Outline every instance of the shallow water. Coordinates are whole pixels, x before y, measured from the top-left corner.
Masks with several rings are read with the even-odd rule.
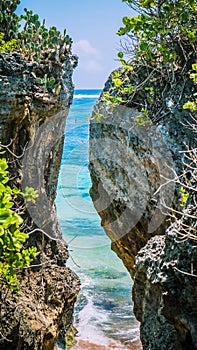
[[[75,91],[75,98],[67,120],[64,150],[59,180],[56,202],[59,220],[64,238],[69,245],[70,257],[68,264],[79,276],[82,283],[81,290],[75,309],[74,318],[74,323],[78,331],[78,345],[73,346],[73,350],[85,349],[140,349],[139,342],[135,343],[139,336],[139,326],[133,315],[131,296],[131,280],[128,273],[122,263],[111,249],[109,240],[100,225],[100,221],[91,201],[89,194],[91,183],[88,170],[88,118],[91,114],[93,106],[99,94],[98,90]]]

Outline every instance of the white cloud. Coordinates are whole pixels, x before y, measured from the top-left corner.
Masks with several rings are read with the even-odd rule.
[[[92,46],[89,41],[85,39],[81,39],[73,44],[73,52],[79,55],[83,54],[86,55],[97,55],[98,52],[97,49]]]
[[[86,71],[93,72],[99,72],[103,71],[103,67],[101,63],[102,59],[102,57],[98,50],[94,47],[93,47],[89,41],[85,39],[81,39],[73,44],[73,50],[72,48],[73,53],[76,53],[79,57],[79,61],[78,68]]]

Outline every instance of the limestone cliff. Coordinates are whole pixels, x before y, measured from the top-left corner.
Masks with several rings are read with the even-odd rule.
[[[52,350],[56,348],[58,338],[64,338],[66,329],[71,325],[73,305],[79,290],[79,281],[76,275],[69,268],[65,267],[65,263],[68,258],[67,244],[63,242],[60,229],[57,220],[54,202],[63,147],[65,122],[72,99],[73,94],[72,73],[78,59],[70,54],[65,54],[62,60],[56,55],[39,63],[25,61],[18,53],[6,54],[0,53],[0,139],[6,150],[11,176],[11,181],[24,189],[27,186],[32,187],[39,193],[36,202],[30,205],[26,204],[25,222],[30,231],[34,230],[29,239],[28,244],[37,246],[40,253],[34,267],[27,269],[18,276],[21,283],[21,291],[16,295],[2,292],[1,305],[0,342],[0,349],[19,350],[31,349],[38,350]],[[49,81],[50,77],[54,78],[55,83],[50,85]]]
[[[179,208],[180,200],[174,177],[182,172],[182,159],[186,144],[196,149],[196,138],[188,123],[192,124],[196,122],[187,111],[184,111],[182,107],[189,93],[193,88],[189,79],[177,74],[176,83],[172,90],[166,88],[166,82],[159,86],[155,85],[157,93],[153,107],[157,116],[154,120],[148,119],[138,108],[146,98],[144,89],[133,95],[135,99],[126,105],[113,106],[103,102],[103,96],[107,92],[115,95],[110,77],[94,109],[90,126],[90,173],[92,181],[91,196],[95,207],[101,218],[101,224],[112,242],[112,248],[122,260],[130,273],[134,281],[133,293],[134,311],[137,318],[141,323],[141,338],[144,350],[189,349],[197,349],[197,319],[196,300],[197,296],[196,277],[188,275],[191,271],[191,262],[196,270],[196,249],[195,242],[190,240],[181,243],[177,242],[176,227],[169,228],[171,219],[167,216],[170,207]],[[138,70],[138,83],[145,81],[144,72]],[[188,273],[184,275],[179,271],[184,271]],[[158,80],[154,77],[153,84]]]

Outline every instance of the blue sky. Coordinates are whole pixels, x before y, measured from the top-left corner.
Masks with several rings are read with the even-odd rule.
[[[102,88],[107,78],[112,70],[120,64],[115,59],[120,46],[120,39],[116,34],[122,22],[122,17],[128,15],[132,15],[131,9],[124,3],[120,0],[100,0],[96,1],[90,0],[35,0],[31,1],[27,0],[21,0],[20,8],[26,8],[31,9],[36,13],[38,13],[41,19],[45,18],[47,26],[55,25],[61,32],[65,27],[68,33],[72,38],[74,42],[73,47],[73,53],[79,54],[79,62],[78,66],[75,70],[73,78],[76,89],[91,88]]]

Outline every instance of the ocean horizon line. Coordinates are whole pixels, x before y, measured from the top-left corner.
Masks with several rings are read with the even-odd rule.
[[[74,91],[74,99],[84,99],[82,98],[87,99],[87,98],[90,99],[95,99],[99,98],[100,94],[102,90],[100,89],[77,89],[75,90]]]
[[[94,90],[99,91],[100,91],[104,88],[75,88],[74,91],[84,91],[82,90],[89,91],[93,91],[91,90],[96,91]]]

